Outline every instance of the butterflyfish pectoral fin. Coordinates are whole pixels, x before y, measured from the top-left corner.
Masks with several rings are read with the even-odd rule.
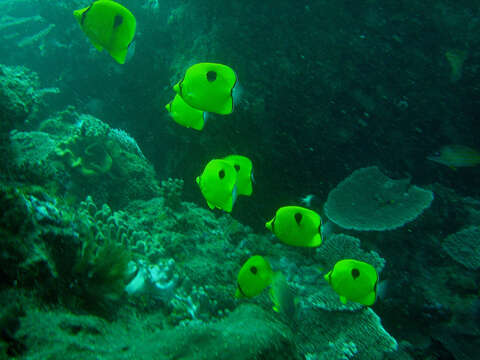
[[[273,304],[272,308],[275,312],[279,312],[278,302],[274,293],[273,288],[270,288],[269,294],[270,300],[271,300]]]
[[[347,304],[347,300],[346,297],[342,296],[340,296],[340,300],[342,304]]]
[[[374,304],[376,299],[376,293],[373,291],[366,296],[367,297],[362,298],[359,302],[360,303],[367,306],[370,306]]]
[[[120,64],[124,64],[128,50],[128,48],[122,48],[124,49],[116,50],[110,50],[109,53],[112,57],[116,61]]]
[[[103,46],[102,46],[98,43],[93,40],[91,40],[91,42],[96,49],[101,52],[104,49]]]
[[[233,208],[233,206],[232,202],[229,202],[224,208],[220,208],[220,207],[218,208],[228,213],[231,213]]]
[[[215,207],[216,206],[211,203],[207,201],[207,204],[209,208],[213,210]]]
[[[230,99],[227,101],[225,101],[224,106],[219,109],[219,114],[224,115],[232,114],[234,106],[233,99],[231,96]]]
[[[312,239],[308,245],[306,246],[311,247],[316,247],[320,245],[321,245],[322,241],[320,234],[316,234]]]

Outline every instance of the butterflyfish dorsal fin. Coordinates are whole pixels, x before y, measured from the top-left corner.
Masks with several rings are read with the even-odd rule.
[[[91,40],[92,45],[99,51],[101,51],[99,52],[103,51],[104,48],[100,44],[93,40]]]

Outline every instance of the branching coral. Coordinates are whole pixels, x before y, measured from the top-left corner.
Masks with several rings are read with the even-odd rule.
[[[106,237],[103,242],[99,242],[95,237],[95,231],[91,228],[83,231],[83,243],[76,262],[72,269],[72,273],[74,280],[72,291],[77,293],[83,300],[83,305],[88,308],[101,308],[108,305],[112,301],[116,301],[120,299],[125,287],[128,263],[131,257],[130,252],[123,246],[110,237]]]
[[[123,296],[125,286],[128,280],[128,264],[132,257],[131,253],[120,236],[116,224],[110,226],[106,223],[99,226],[83,207],[79,208],[72,220],[72,225],[76,231],[75,239],[58,237],[48,240],[47,250],[54,266],[57,286],[60,290],[56,296],[73,309],[81,308],[109,318],[115,313],[116,305]]]

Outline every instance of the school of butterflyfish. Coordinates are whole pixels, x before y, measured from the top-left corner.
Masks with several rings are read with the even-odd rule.
[[[234,93],[237,82],[237,75],[233,69],[223,64],[205,62],[196,64],[188,68],[183,77],[173,88],[176,96],[165,106],[171,118],[180,125],[200,131],[204,128],[208,112],[226,116],[234,111]],[[83,31],[96,49],[100,51],[105,49],[114,60],[120,64],[124,64],[130,47],[135,37],[136,20],[133,14],[123,6],[113,0],[97,0],[87,7],[73,12],[75,18]],[[244,156],[233,154],[222,158],[210,160],[196,180],[200,190],[210,209],[218,209],[231,213],[239,195],[248,196],[252,194],[254,181],[252,160]],[[259,255],[253,255],[241,267],[237,275],[235,298],[251,298],[259,295],[269,287],[274,310],[290,317],[295,313],[295,298],[283,273],[273,271],[267,259]],[[367,263],[353,259],[344,259],[337,262],[334,266],[324,277],[344,304],[350,301],[369,306],[375,303],[378,275],[374,267]],[[273,218],[264,225],[285,245],[300,247],[319,247],[322,242],[322,220],[319,214],[312,210],[298,206],[285,206],[278,209]]]

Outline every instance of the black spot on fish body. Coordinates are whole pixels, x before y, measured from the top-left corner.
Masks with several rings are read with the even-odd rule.
[[[357,279],[360,275],[360,271],[358,269],[354,268],[351,272],[353,279]]]
[[[220,170],[218,174],[220,179],[223,179],[225,176],[225,172],[222,168],[222,170]]]
[[[257,267],[253,266],[251,267],[250,268],[250,272],[255,275],[255,273],[256,275],[258,271]]]
[[[114,27],[114,29],[120,26],[123,22],[123,16],[119,15],[116,15],[114,19],[113,29]]]
[[[208,82],[211,82],[215,81],[217,77],[217,73],[214,71],[208,71],[206,75]]]
[[[295,213],[294,218],[295,216],[295,220],[298,226],[299,224],[300,226],[300,223],[303,217],[301,213]]]
[[[235,164],[234,167],[237,172],[241,171],[240,170],[240,166],[237,164]]]

